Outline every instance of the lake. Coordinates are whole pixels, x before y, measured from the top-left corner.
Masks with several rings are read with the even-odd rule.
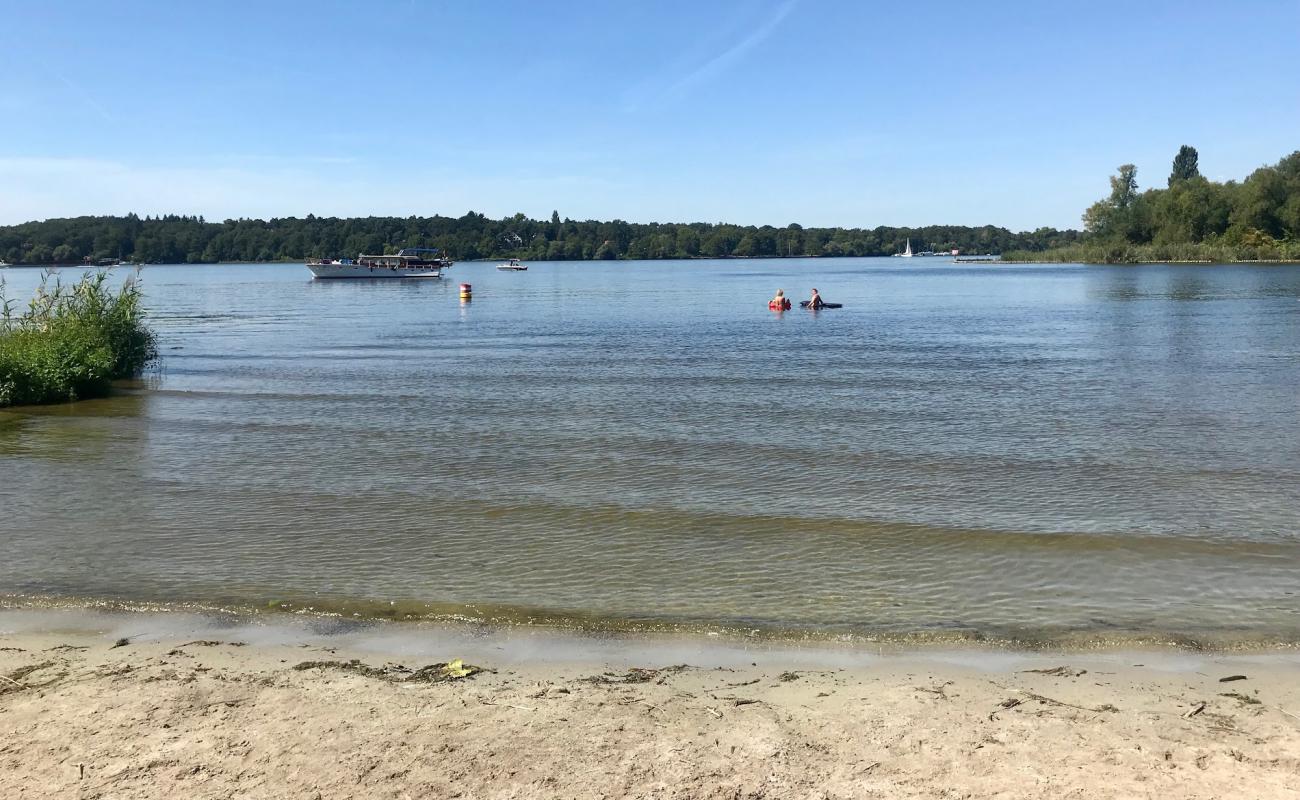
[[[1300,642],[1300,266],[1024,266],[890,258],[632,262],[537,262],[525,273],[498,272],[492,263],[457,263],[442,281],[313,281],[302,265],[149,266],[142,276],[162,356],[158,369],[108,399],[0,412],[0,595],[260,608],[273,605],[349,614],[553,623],[587,628],[721,630],[781,635],[1007,639],[1028,642],[1153,639],[1217,643]],[[769,312],[765,303],[779,287],[798,301],[815,286],[842,310]],[[6,269],[7,293],[26,302],[40,270]],[[473,283],[473,302],[458,302],[457,283]]]

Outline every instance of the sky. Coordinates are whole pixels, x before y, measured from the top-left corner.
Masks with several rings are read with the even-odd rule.
[[[1203,175],[1236,180],[1300,147],[1300,0],[1032,2],[822,0],[388,1],[77,2],[0,0],[0,224],[88,214],[197,214],[212,220],[241,217],[489,214],[654,221],[861,227],[943,224],[1078,228],[1082,209],[1108,192],[1107,176],[1121,163],[1135,163],[1140,186],[1162,186],[1180,144],[1197,146]]]

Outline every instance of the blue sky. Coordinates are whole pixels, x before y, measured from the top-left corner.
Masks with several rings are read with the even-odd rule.
[[[1141,186],[1163,185],[1173,155],[1184,142],[1199,148],[1203,174],[1235,179],[1300,147],[1300,2],[840,2],[836,0],[754,0],[610,2],[53,2],[0,0],[0,223],[93,213],[190,213],[209,217],[483,213],[609,219],[857,226],[951,224],[1078,227],[1081,210],[1108,190],[1106,178],[1121,162],[1137,163]]]

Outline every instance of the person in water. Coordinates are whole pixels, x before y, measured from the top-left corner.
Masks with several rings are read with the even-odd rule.
[[[812,309],[819,309],[823,307],[824,303],[817,289],[813,287],[811,297],[808,303],[808,307]]]
[[[783,289],[778,289],[774,298],[769,303],[769,308],[776,310],[783,310],[789,307],[789,301],[785,298]]]

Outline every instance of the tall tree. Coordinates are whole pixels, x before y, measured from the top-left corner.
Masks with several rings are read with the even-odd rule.
[[[1118,168],[1118,174],[1109,178],[1112,190],[1110,200],[1113,206],[1120,210],[1127,210],[1137,195],[1136,166],[1132,164],[1125,164]]]
[[[1173,161],[1171,174],[1168,179],[1168,186],[1173,187],[1176,183],[1201,176],[1198,169],[1198,153],[1196,149],[1188,145],[1182,145]]]
[[[1116,232],[1126,220],[1129,210],[1137,196],[1136,168],[1132,163],[1119,166],[1117,175],[1110,177],[1111,193],[1109,197],[1094,204],[1085,211],[1083,218],[1086,230],[1090,232],[1105,235]]]

